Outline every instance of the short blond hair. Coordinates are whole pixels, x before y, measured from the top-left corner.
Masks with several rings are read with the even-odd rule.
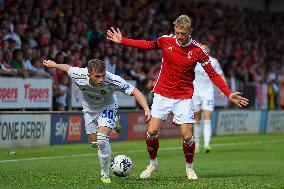
[[[172,23],[174,24],[174,28],[177,28],[189,30],[191,32],[193,31],[192,26],[192,20],[189,16],[185,15],[181,15]]]
[[[87,65],[88,71],[89,75],[90,74],[94,72],[104,72],[106,71],[106,67],[104,62],[101,60],[97,59],[93,59],[88,61],[88,67]]]

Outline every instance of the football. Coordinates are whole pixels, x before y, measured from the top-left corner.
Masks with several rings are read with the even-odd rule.
[[[133,167],[133,165],[132,161],[128,156],[122,155],[118,155],[114,157],[111,163],[111,169],[113,173],[117,176],[122,177],[128,176],[130,173]]]

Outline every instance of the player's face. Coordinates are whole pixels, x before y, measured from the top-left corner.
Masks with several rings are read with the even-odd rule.
[[[175,28],[175,32],[177,41],[180,45],[185,45],[188,41],[190,35],[190,31],[185,29],[179,28]]]
[[[99,86],[103,86],[102,85],[105,80],[106,74],[105,72],[93,72],[88,76],[90,76],[91,84],[91,85],[99,87]]]

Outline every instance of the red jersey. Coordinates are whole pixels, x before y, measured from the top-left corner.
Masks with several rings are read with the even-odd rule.
[[[156,84],[153,90],[154,93],[157,93],[168,98],[181,99],[191,99],[193,95],[194,90],[193,83],[195,76],[194,70],[197,63],[201,63],[204,69],[214,84],[227,96],[231,95],[231,91],[220,76],[214,70],[209,61],[209,58],[207,54],[201,47],[201,45],[191,38],[187,44],[183,46],[179,45],[174,35],[166,35],[160,37],[156,40],[152,41],[140,40],[134,40],[126,38],[123,38],[121,43],[125,45],[134,47],[139,48],[152,50],[153,49],[161,49],[163,53],[161,68]]]

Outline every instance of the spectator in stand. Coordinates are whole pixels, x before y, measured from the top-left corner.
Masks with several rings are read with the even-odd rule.
[[[9,38],[6,40],[4,41],[7,41],[7,49],[12,50],[10,51],[14,51],[16,48],[16,42],[13,38]]]
[[[118,60],[117,63],[116,70],[115,74],[120,76],[125,79],[127,78],[124,67],[124,62],[122,60]]]
[[[42,77],[49,78],[50,76],[51,75],[47,72],[45,70],[41,62],[42,62],[42,61],[38,59],[34,61],[34,68],[36,72],[38,77]]]
[[[116,55],[112,55],[109,62],[108,63],[107,65],[106,63],[106,67],[108,71],[115,74],[117,69],[117,65],[118,59]]]
[[[23,55],[21,50],[19,49],[18,49],[13,52],[13,56],[11,62],[12,65],[14,69],[16,69],[18,74],[23,77],[25,78],[29,76],[24,67],[23,62]]]
[[[133,78],[137,81],[138,85],[144,82],[146,78],[146,75],[143,70],[143,65],[140,61],[136,61],[134,64],[134,66],[130,73],[131,73],[132,77]]]
[[[19,35],[20,31],[20,29],[19,25],[16,25],[15,28],[15,30],[14,32],[14,28],[11,27],[9,30],[9,34],[8,32],[5,36],[4,34],[4,40],[12,39],[14,40],[16,44],[15,49],[20,49],[22,44],[22,41]]]
[[[12,57],[12,52],[8,50],[5,53],[4,51],[4,56],[2,51],[0,48],[0,76],[16,76],[17,74],[17,70],[13,68],[14,67],[10,64]]]
[[[57,53],[55,59],[58,64],[64,64],[65,60],[65,58],[64,53],[60,51],[60,52]],[[55,75],[55,79],[57,84],[59,84],[62,79],[66,73],[61,71],[62,70],[56,70]]]
[[[60,82],[60,85],[59,83],[58,88],[56,92],[57,94],[56,100],[57,106],[56,104],[57,108],[56,110],[59,111],[64,111],[68,109],[66,109],[67,107],[67,98],[68,88],[69,80],[68,76],[65,75]]]
[[[35,67],[33,66],[31,60],[32,62],[32,53],[33,53],[32,49],[28,48],[26,48],[25,50],[24,48],[23,57],[24,57],[23,60],[23,66],[29,76],[35,76],[37,75]]]
[[[89,40],[89,48],[92,50],[97,48],[99,44],[103,41],[104,36],[104,32],[103,31],[105,30],[102,30],[102,25],[100,21],[96,20],[93,25],[93,28],[90,30],[89,31],[90,35]]]

